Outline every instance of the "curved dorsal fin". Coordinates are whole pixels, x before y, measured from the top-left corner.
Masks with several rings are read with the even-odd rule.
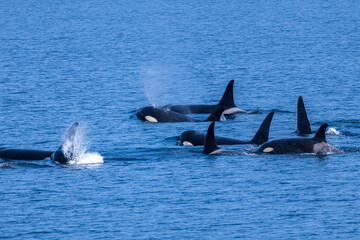
[[[225,108],[221,106],[217,108],[205,121],[220,121],[222,113],[223,113],[225,109],[223,109]]]
[[[234,104],[233,91],[234,80],[231,80],[228,84],[224,93],[218,105],[225,108],[226,109],[233,108],[231,107],[236,107],[235,102]]]
[[[260,145],[268,141],[269,132],[270,126],[274,113],[275,112],[272,112],[268,114],[268,115],[264,120],[253,138],[250,142],[252,144],[256,145]]]
[[[329,125],[325,123],[321,125],[316,134],[313,138],[316,142],[326,142],[326,132],[325,134],[326,129],[328,126]]]
[[[60,147],[58,148],[64,150],[64,148],[66,148],[73,152],[74,146],[74,142],[77,129],[77,128],[79,124],[78,122],[75,122],[69,129]]]
[[[312,132],[309,120],[308,119],[306,111],[302,97],[301,96],[298,98],[297,115],[297,128],[296,132],[297,132],[300,134],[311,134]]]
[[[204,145],[203,152],[205,154],[210,154],[216,150],[218,150],[219,149],[216,144],[215,142],[214,129],[215,122],[212,122],[209,127],[207,133]]]

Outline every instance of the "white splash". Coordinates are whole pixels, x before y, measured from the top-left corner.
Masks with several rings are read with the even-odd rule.
[[[336,129],[332,127],[330,128],[329,128],[327,132],[325,133],[329,135],[333,135],[340,136],[341,134],[341,132]]]
[[[67,141],[63,149],[65,153],[66,157],[73,159],[67,164],[71,165],[78,164],[102,164],[103,162],[103,158],[100,154],[95,152],[93,154],[92,152],[88,152],[88,148],[89,144],[85,139],[85,134],[83,128],[78,128],[74,139],[74,143]],[[73,151],[72,151],[71,147],[73,144]],[[72,158],[71,156],[71,152],[73,152],[72,154]]]
[[[69,162],[70,165],[75,164],[102,164],[103,162],[103,157],[98,153],[82,153],[84,154],[80,154],[77,158],[73,158],[75,159]]]

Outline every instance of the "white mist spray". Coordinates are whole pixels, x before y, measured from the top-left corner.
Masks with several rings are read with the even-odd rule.
[[[155,106],[159,105],[163,105],[166,100],[168,100],[172,97],[169,95],[169,91],[170,92],[168,83],[169,79],[169,73],[164,69],[158,66],[146,66],[148,67],[142,69],[142,78],[144,89],[145,94],[147,98],[150,103],[151,104]]]
[[[194,84],[191,80],[191,78],[187,78],[187,71],[178,66],[179,65],[163,62],[158,62],[156,63],[150,63],[146,65],[140,67],[140,77],[142,81],[144,92],[150,104],[154,106],[161,106],[169,104],[185,104],[181,101],[179,102],[184,93],[191,95],[194,88]]]

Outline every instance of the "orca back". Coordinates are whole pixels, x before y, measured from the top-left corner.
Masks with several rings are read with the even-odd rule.
[[[228,84],[221,99],[218,104],[214,105],[174,105],[166,106],[171,110],[179,113],[186,114],[200,114],[213,113],[218,107],[222,107],[226,110],[224,110],[224,114],[242,113],[246,113],[247,112],[237,107],[234,102],[233,91],[234,80],[231,80]]]
[[[205,142],[206,136],[206,135],[197,131],[190,130],[182,133],[180,137],[181,144],[184,146],[203,146]],[[247,141],[243,141],[235,139],[217,136],[215,136],[215,141],[217,145],[235,145],[248,144],[251,143]]]
[[[326,148],[330,149],[331,145],[327,144],[325,131],[328,126],[325,122],[319,129],[316,134],[313,138],[303,138],[281,139],[275,140],[265,143],[259,147],[258,151],[262,153],[275,154],[289,154],[310,153],[316,153],[320,152],[321,148],[328,147]],[[317,151],[314,148],[315,145],[319,146]],[[331,149],[338,150],[332,147]],[[329,151],[323,152],[321,153],[325,153]]]
[[[218,107],[218,105],[171,105],[169,106],[165,106],[167,107],[172,111],[183,114],[209,114],[215,111]]]
[[[143,121],[151,122],[155,123],[160,122],[198,122],[199,120],[194,119],[181,113],[175,112],[167,108],[161,107],[148,106],[143,108],[136,114],[139,119]]]
[[[53,152],[49,151],[36,150],[26,149],[10,149],[2,148],[4,149],[0,149],[0,158],[4,159],[19,160],[43,160],[47,158],[50,158]]]

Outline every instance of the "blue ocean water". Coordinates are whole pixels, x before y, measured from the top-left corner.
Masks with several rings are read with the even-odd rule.
[[[335,1],[117,1],[30,1],[17,0],[3,2],[0,7],[0,147],[57,150],[67,129],[73,122],[79,121],[84,134],[83,141],[91,152],[97,152],[104,157],[104,164],[56,165],[49,160],[38,162],[10,161],[0,160],[0,238],[19,239],[230,239],[358,239],[360,232],[360,146],[360,2],[355,0]],[[201,154],[202,147],[184,147],[176,145],[176,136],[187,130],[207,131],[208,123],[174,123],[152,124],[139,121],[134,114],[139,107],[150,105],[181,104],[217,104],[230,79],[235,79],[234,93],[237,106],[257,114],[241,114],[215,125],[216,134],[247,140],[252,137],[268,112],[275,111],[269,139],[295,137],[297,97],[303,96],[313,131],[325,122],[331,127],[327,141],[345,152],[319,157],[312,155],[226,155],[208,156]],[[222,148],[254,150],[253,146],[225,146]],[[201,120],[205,115],[194,115]]]

